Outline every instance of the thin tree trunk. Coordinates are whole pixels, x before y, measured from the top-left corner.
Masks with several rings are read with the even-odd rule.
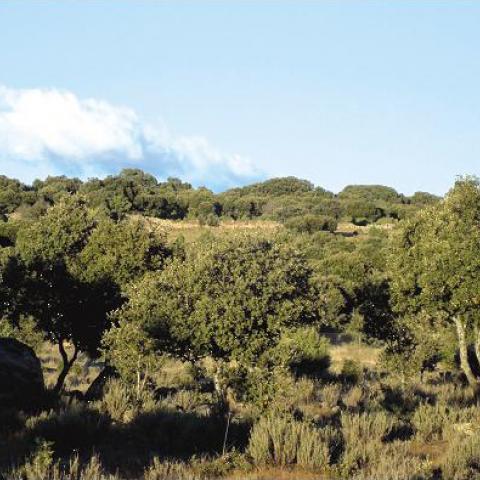
[[[480,330],[478,326],[475,326],[475,335],[474,346],[477,362],[480,367]]]
[[[455,324],[457,332],[458,341],[459,347],[460,361],[461,367],[466,377],[468,382],[475,392],[476,394],[480,394],[480,382],[473,372],[468,358],[468,347],[466,337],[465,326],[463,322],[459,318],[455,318]]]
[[[79,351],[76,345],[74,347],[74,353],[71,359],[69,359],[64,344],[64,339],[59,340],[58,346],[59,348],[59,352],[62,358],[63,364],[62,370],[59,375],[53,391],[57,394],[62,390],[67,376],[71,368],[75,362],[77,358]]]

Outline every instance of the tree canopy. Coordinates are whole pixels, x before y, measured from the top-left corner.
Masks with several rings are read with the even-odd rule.
[[[425,331],[434,332],[440,326],[446,324],[456,328],[460,353],[461,365],[469,382],[479,391],[479,383],[470,366],[467,349],[467,334],[475,330],[475,343],[480,354],[480,337],[478,331],[480,316],[480,188],[478,180],[470,178],[458,180],[443,202],[422,210],[414,219],[403,223],[394,236],[389,264],[394,304],[399,315],[414,323],[420,322],[431,327]],[[425,338],[417,338],[418,343],[424,342]]]
[[[174,260],[161,272],[148,274],[132,287],[129,296],[129,302],[117,313],[117,319],[122,323],[138,322],[154,339],[158,350],[192,360],[207,356],[221,360],[241,360],[250,364],[277,343],[284,330],[304,325],[314,324],[319,321],[318,299],[311,278],[312,272],[304,258],[289,247],[269,240],[247,236],[223,241],[219,244],[207,242],[192,253],[185,261]]]

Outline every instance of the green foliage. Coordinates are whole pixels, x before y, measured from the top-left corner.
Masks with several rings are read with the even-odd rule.
[[[123,287],[132,281],[140,277],[147,271],[160,270],[167,258],[172,254],[166,245],[166,237],[163,231],[150,225],[143,220],[135,218],[115,223],[111,221],[103,221],[98,223],[78,257],[79,267],[78,275],[82,278],[90,281],[103,279],[110,280]]]
[[[273,350],[266,353],[267,363],[271,362],[275,365],[283,365],[287,367],[297,376],[301,376],[320,377],[325,374],[330,365],[329,349],[330,343],[326,337],[321,336],[315,328],[311,327],[306,327],[289,332],[282,336],[278,344]]]
[[[16,246],[22,260],[28,263],[33,263],[38,260],[53,262],[59,258],[63,258],[69,261],[83,249],[86,244],[91,233],[95,226],[95,221],[86,207],[86,201],[81,197],[66,197],[62,202],[51,208],[46,216],[41,218],[36,222],[27,225],[18,232]]]
[[[121,290],[131,281],[141,276],[147,271],[160,269],[170,254],[165,237],[161,232],[152,231],[142,220],[129,220],[116,223],[107,219],[97,221],[87,206],[85,199],[79,196],[65,196],[37,221],[25,224],[18,232],[15,248],[17,254],[5,259],[5,295],[11,295],[8,305],[12,305],[11,297],[15,298],[15,308],[9,314],[12,318],[20,312],[31,316],[39,329],[49,340],[58,345],[64,361],[64,369],[59,377],[56,388],[60,388],[79,351],[84,351],[94,356],[99,353],[100,342],[104,331],[111,324],[108,313],[119,307],[123,301]],[[74,347],[73,357],[69,360],[65,350],[65,342],[71,342]],[[20,262],[21,267],[16,270],[24,276],[19,279],[12,275],[12,266]]]
[[[20,222],[12,220],[8,221],[0,222],[0,247],[10,247],[15,245],[18,230],[21,226]]]
[[[466,335],[480,322],[480,293],[478,279],[480,274],[480,186],[476,179],[467,178],[458,181],[443,202],[434,205],[423,210],[413,219],[402,223],[394,235],[389,263],[392,291],[396,309],[403,322],[403,326],[410,330],[414,345],[432,344],[432,335],[449,326],[455,326],[458,334],[458,343],[462,368],[472,386],[477,383],[468,361],[467,354]]]
[[[213,243],[208,241],[191,252],[185,261],[174,260],[160,273],[148,274],[129,290],[129,303],[115,315],[122,325],[138,321],[152,337],[158,350],[193,360],[207,356],[220,360],[241,360],[250,363],[278,342],[283,331],[298,326],[312,324],[318,321],[315,290],[310,281],[311,271],[302,256],[285,245],[245,235]]]
[[[355,384],[359,382],[362,376],[362,369],[360,365],[355,361],[351,359],[347,359],[343,364],[341,372],[341,377],[345,382],[349,383],[353,383]]]
[[[90,207],[105,214],[114,221],[118,221],[133,213],[168,219],[199,218],[205,220],[209,215],[229,217],[235,219],[250,219],[259,217],[285,222],[288,218],[306,215],[325,216],[335,219],[346,217],[358,224],[370,223],[382,218],[406,219],[420,208],[438,202],[438,197],[419,191],[411,197],[405,197],[391,188],[382,186],[348,186],[337,196],[320,187],[315,187],[311,182],[293,177],[275,178],[243,187],[232,189],[217,195],[204,187],[195,188],[176,178],[170,178],[165,182],[160,182],[153,176],[138,169],[124,169],[119,174],[100,179],[94,178],[84,182],[76,178],[69,178],[64,176],[48,177],[44,180],[35,180],[32,186],[23,185],[20,181],[0,176],[0,214],[4,218],[16,211],[22,218],[34,220],[44,215],[48,208],[77,193],[84,195]]]
[[[398,312],[418,313],[423,310],[432,317],[436,316],[448,320],[455,316],[476,318],[480,301],[478,286],[478,278],[480,270],[480,258],[478,254],[480,246],[480,188],[477,181],[467,179],[456,184],[443,202],[420,212],[415,219],[403,223],[394,237],[389,265],[392,277],[392,286]]]
[[[119,325],[113,325],[111,329],[107,331],[103,339],[106,357],[109,363],[116,368],[122,378],[125,382],[136,386],[137,397],[145,386],[156,368],[160,367],[158,357],[154,355],[153,346],[153,341],[146,333],[137,322],[124,322]]]
[[[118,305],[119,298],[112,282],[101,281],[90,283],[84,281],[76,275],[78,257],[87,244],[95,225],[83,199],[78,197],[67,197],[50,209],[44,217],[20,230],[17,237],[16,250],[25,267],[25,277],[20,305],[23,312],[32,316],[41,331],[54,343],[61,343],[70,339],[78,349],[93,353],[97,350],[103,331],[108,324],[107,313]]]
[[[288,219],[285,223],[286,228],[293,230],[299,233],[314,233],[319,231],[323,231],[334,232],[337,227],[337,223],[335,219],[331,217],[310,214],[298,217],[292,217]]]
[[[38,351],[44,341],[45,334],[37,329],[37,323],[30,317],[26,317],[21,315],[14,324],[5,320],[0,322],[0,337],[12,337],[30,346],[33,350]]]

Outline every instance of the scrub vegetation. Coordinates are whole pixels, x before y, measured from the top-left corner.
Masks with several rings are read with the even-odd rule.
[[[163,183],[141,170],[123,170],[119,175],[84,182],[66,177],[50,177],[29,186],[5,177],[0,177],[0,337],[14,338],[40,358],[45,387],[38,396],[23,395],[12,379],[0,386],[0,478],[18,480],[246,479],[468,480],[480,477],[480,183],[473,177],[458,178],[444,199],[422,192],[407,197],[386,186],[349,186],[336,195],[297,177],[279,178],[217,194],[172,178]],[[0,377],[11,379],[0,363]]]

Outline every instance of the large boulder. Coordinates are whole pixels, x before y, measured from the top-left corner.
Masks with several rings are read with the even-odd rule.
[[[22,409],[35,407],[41,402],[44,392],[44,380],[40,362],[32,348],[15,339],[0,337],[0,408],[11,407]]]

